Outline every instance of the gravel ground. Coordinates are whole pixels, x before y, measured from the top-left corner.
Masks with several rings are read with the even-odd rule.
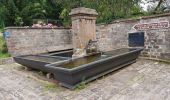
[[[169,64],[147,60],[139,59],[137,62],[131,65],[110,74],[94,81],[82,87],[86,87],[83,89],[70,90],[63,87],[60,87],[56,81],[51,80],[47,80],[44,75],[43,76],[41,72],[35,71],[28,71],[23,69],[25,68],[18,64],[4,65],[0,65],[0,100],[170,100],[170,66]]]

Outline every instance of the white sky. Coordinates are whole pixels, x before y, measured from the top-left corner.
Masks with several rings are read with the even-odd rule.
[[[147,3],[148,0],[142,0],[142,3],[140,4],[144,11],[147,11],[148,6],[155,5],[157,4],[155,3]]]

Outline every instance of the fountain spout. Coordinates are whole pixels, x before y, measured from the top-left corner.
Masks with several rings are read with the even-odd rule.
[[[94,54],[98,53],[97,42],[98,41],[93,41],[90,39],[88,43],[84,49],[85,49],[87,55]]]

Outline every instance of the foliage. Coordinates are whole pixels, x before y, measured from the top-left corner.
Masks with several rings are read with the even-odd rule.
[[[146,0],[148,4],[149,3],[151,3],[153,4],[149,6],[148,9],[148,13],[154,14],[159,13],[169,12],[170,10],[170,1],[168,0]]]
[[[8,53],[7,47],[5,42],[2,36],[0,36],[0,58],[9,57],[10,55]]]
[[[72,8],[80,7],[86,7],[96,9],[99,14],[97,21],[97,23],[107,23],[115,19],[124,18],[130,17],[130,16],[138,14],[142,14],[141,8],[139,7],[138,2],[141,0],[78,0],[80,1],[74,0],[57,0],[58,5],[59,4],[63,4],[63,8],[61,12],[62,12],[60,18],[61,18],[65,21],[63,22],[70,22],[69,14],[68,14]]]
[[[82,82],[77,85],[75,89],[77,90],[81,90],[85,88],[87,86],[85,82],[82,81]]]
[[[55,86],[57,85],[53,83],[49,83],[45,85],[44,88],[45,91],[54,90],[55,90],[57,86]]]
[[[4,16],[2,17],[6,19],[4,19],[0,20],[0,23],[3,24],[3,23],[7,26],[15,26],[28,25],[32,25],[34,19],[43,19],[47,20],[48,19],[53,20],[58,19],[57,16],[59,16],[60,10],[59,11],[60,7],[56,5],[54,5],[50,2],[52,1],[46,0],[1,0],[0,3],[0,5],[4,5],[2,6],[0,6],[0,16]],[[2,26],[1,24],[0,26]]]
[[[80,7],[86,7],[96,9],[99,14],[98,18],[97,19],[97,23],[108,23],[116,19],[133,17],[138,16],[145,15],[146,13],[141,9],[140,4],[142,0],[1,0],[0,3],[0,28],[2,28],[6,26],[29,26],[38,21],[39,20],[43,20],[50,23],[59,25],[70,26],[71,23],[69,13],[70,12],[72,8]],[[158,5],[154,6],[152,11],[150,12],[163,12],[168,11],[166,10],[170,8],[169,5],[168,0],[146,0],[149,2],[147,3],[154,2],[158,2]]]
[[[5,15],[4,17],[5,10],[4,6],[0,3],[0,27],[1,31],[0,29],[1,32],[2,30],[3,29],[5,25],[4,26]]]
[[[3,32],[4,32],[4,26],[2,25],[1,27],[3,28],[0,28],[0,33]]]
[[[2,36],[0,36],[0,52],[5,53],[7,52],[6,45],[4,40]]]
[[[0,58],[5,58],[10,57],[10,54],[6,53],[1,53],[0,51]]]
[[[23,22],[21,17],[19,16],[17,16],[15,20],[14,24],[18,26],[22,26]]]

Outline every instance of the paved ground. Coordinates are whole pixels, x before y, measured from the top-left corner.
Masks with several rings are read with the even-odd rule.
[[[133,64],[118,71],[101,78],[86,85],[84,89],[79,89],[72,91],[59,86],[56,84],[50,83],[44,80],[46,78],[40,74],[43,74],[39,72],[29,71],[24,70],[21,66],[17,64],[7,65],[1,65],[0,68],[0,100],[170,100],[170,65],[168,64],[153,61],[145,60],[140,60],[136,62],[138,63]]]

